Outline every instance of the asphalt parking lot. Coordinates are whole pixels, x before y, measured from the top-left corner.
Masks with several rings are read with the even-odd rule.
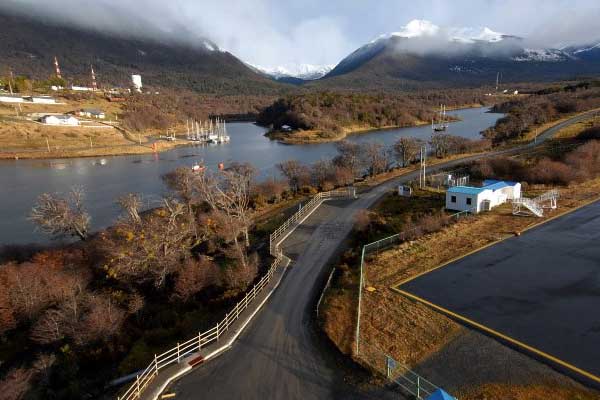
[[[401,285],[397,289],[416,296],[555,357],[596,377],[600,377],[600,202],[596,202],[583,208],[525,232],[522,236],[508,239]]]

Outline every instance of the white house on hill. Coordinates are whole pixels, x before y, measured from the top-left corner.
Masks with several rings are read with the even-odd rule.
[[[508,201],[514,199],[521,197],[521,184],[516,182],[493,180],[485,180],[482,187],[460,186],[456,186],[449,188],[446,194],[446,208],[450,210],[478,213],[482,211],[488,211],[495,207]]]
[[[48,125],[67,126],[79,126],[79,120],[73,116],[69,115],[47,115],[41,118],[41,122]]]
[[[103,111],[99,109],[85,108],[78,111],[77,110],[77,115],[81,116],[86,117],[101,119],[105,119],[106,115],[105,115],[104,111]]]

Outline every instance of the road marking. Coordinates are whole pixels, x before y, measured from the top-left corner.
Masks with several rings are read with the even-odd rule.
[[[600,384],[600,377],[573,365],[565,361],[506,335],[461,315],[426,300],[420,297],[407,292],[396,287],[390,289],[404,296],[426,305],[434,309],[450,316],[475,327],[485,332],[500,338],[539,356],[553,362],[594,381]]]

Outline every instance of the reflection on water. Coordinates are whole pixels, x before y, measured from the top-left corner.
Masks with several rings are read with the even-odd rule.
[[[156,200],[165,190],[160,177],[178,166],[190,166],[202,160],[209,168],[216,168],[219,163],[235,161],[252,163],[263,177],[276,175],[276,164],[287,159],[297,159],[307,163],[335,155],[335,143],[304,145],[284,145],[264,138],[265,129],[250,123],[233,123],[228,125],[231,143],[223,145],[184,147],[158,154],[54,160],[20,160],[0,161],[0,243],[21,243],[46,240],[43,236],[35,232],[26,217],[39,194],[45,192],[64,192],[74,185],[82,185],[86,190],[87,195],[86,204],[91,213],[94,228],[104,227],[112,223],[119,213],[114,199],[125,193],[140,193],[150,201]],[[502,115],[487,113],[485,109],[466,109],[453,112],[463,120],[449,125],[448,133],[471,138],[479,138],[479,132],[494,124]],[[396,141],[398,137],[407,136],[429,139],[431,134],[431,126],[379,131],[352,136],[347,139],[356,142],[376,141],[388,145]]]

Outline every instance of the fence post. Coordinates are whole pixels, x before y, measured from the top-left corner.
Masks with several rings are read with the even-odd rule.
[[[420,392],[420,377],[421,376],[417,375],[417,398],[420,399],[421,399]]]
[[[157,356],[156,353],[154,358],[155,368],[155,374],[158,374],[158,365]]]
[[[217,328],[217,337],[216,339],[218,343],[219,340],[220,333],[219,330],[219,321],[217,324],[216,330]]]
[[[180,363],[180,344],[181,343],[177,342],[177,362]]]
[[[139,399],[141,394],[140,392],[139,375],[136,375],[136,390],[137,398]]]
[[[198,334],[198,350],[201,350],[202,340],[202,335],[200,331]]]

